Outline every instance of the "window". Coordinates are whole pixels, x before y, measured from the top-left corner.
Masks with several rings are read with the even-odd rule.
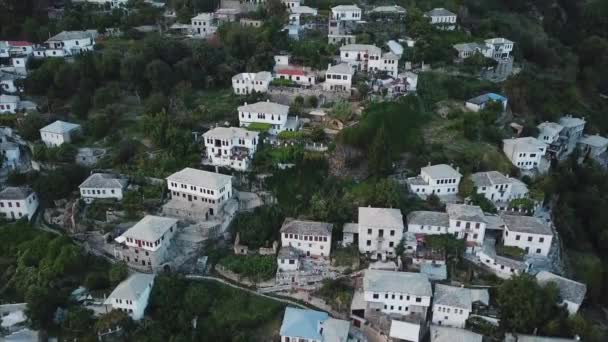
[[[421,298],[420,297],[416,297],[415,301],[419,303],[420,301],[421,303]]]
[[[543,243],[544,241],[544,237],[540,237],[539,240],[540,243]]]
[[[540,248],[536,250],[537,255],[538,254],[541,254],[541,249]]]
[[[533,240],[532,236],[529,236],[528,238],[528,242],[532,242],[532,238]]]
[[[520,235],[516,235],[516,239],[515,240],[519,241],[521,236]]]
[[[375,293],[374,292],[373,297],[374,299],[378,299],[379,298],[379,294]]]
[[[391,230],[390,232],[390,236],[394,236],[395,234],[395,230]]]
[[[459,221],[456,222],[456,227],[460,227],[461,226],[461,222]]]
[[[372,229],[368,229],[367,232],[368,235],[372,235]]]
[[[367,240],[366,244],[367,246],[371,246],[371,240]]]

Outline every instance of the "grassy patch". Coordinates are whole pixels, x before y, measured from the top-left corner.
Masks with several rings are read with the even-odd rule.
[[[332,259],[335,266],[351,267],[355,264],[358,264],[359,260],[359,252],[357,247],[353,245],[347,247],[337,248],[332,252]]]
[[[496,247],[496,251],[497,255],[498,255],[518,260],[523,260],[526,253],[524,250],[518,247],[512,246],[497,245]]]
[[[314,293],[324,300],[335,310],[342,312],[346,312],[350,306],[354,293],[354,287],[350,283],[348,279],[325,279],[321,288]]]
[[[276,270],[276,259],[274,255],[254,255],[250,256],[236,255],[229,255],[219,261],[219,264],[231,271],[252,281],[257,282],[268,280],[274,277]]]

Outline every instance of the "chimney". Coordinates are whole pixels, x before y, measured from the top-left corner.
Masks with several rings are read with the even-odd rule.
[[[219,173],[219,169],[218,166],[215,166],[215,173]]]
[[[247,105],[247,102],[245,102],[244,105]]]
[[[427,165],[427,166],[431,166],[431,162],[429,161]]]
[[[329,70],[330,66],[331,68],[331,63],[328,63],[328,65],[327,69]]]
[[[456,168],[457,173],[458,172],[460,171],[460,167],[458,165]]]
[[[269,99],[267,99],[266,102],[269,102]]]

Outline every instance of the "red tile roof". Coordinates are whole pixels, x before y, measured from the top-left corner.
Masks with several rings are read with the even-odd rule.
[[[29,42],[25,41],[7,41],[7,44],[11,46],[32,46],[33,44]]]
[[[279,74],[291,75],[296,76],[305,76],[306,74],[303,70],[299,69],[280,69],[276,72]]]

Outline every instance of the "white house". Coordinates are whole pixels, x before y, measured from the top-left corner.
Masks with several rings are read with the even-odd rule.
[[[449,217],[447,213],[431,211],[411,211],[407,217],[407,229],[408,233],[411,233],[423,235],[433,235],[448,234],[449,230]]]
[[[5,113],[14,114],[18,110],[20,99],[18,96],[0,94],[0,114],[7,114]]]
[[[94,50],[95,40],[97,34],[97,30],[87,30],[85,31],[63,31],[56,35],[48,39],[45,43],[48,47],[48,49],[44,49],[42,56],[35,53],[34,56],[41,57],[60,57],[71,56]]]
[[[455,235],[458,239],[464,239],[467,245],[467,248],[474,248],[477,246],[482,246],[483,244],[487,222],[484,214],[480,207],[471,205],[448,203],[446,209],[449,219],[449,227],[448,232]]]
[[[608,139],[599,135],[585,135],[580,139],[578,143],[581,148],[583,155],[587,156],[594,159],[602,164],[606,167],[606,152],[608,149]]]
[[[566,153],[569,154],[576,148],[576,145],[583,135],[584,128],[586,124],[586,122],[584,118],[575,117],[569,114],[561,118],[558,123],[564,127],[562,134],[566,140]]]
[[[547,150],[547,145],[538,139],[531,137],[521,137],[523,138],[503,139],[503,151],[512,164],[523,170],[530,170],[538,167]]]
[[[286,218],[280,230],[281,236],[281,242],[282,246],[291,246],[301,251],[307,256],[326,257],[330,255],[331,249],[331,243],[333,224],[322,222],[299,220],[290,218]]]
[[[178,220],[173,218],[150,215],[146,215],[145,217],[114,240],[121,245],[115,248],[115,257],[120,260],[124,261],[133,267],[153,271],[157,271],[167,260],[168,255],[167,251],[173,237],[176,233],[177,229]]]
[[[4,70],[0,70],[0,89],[5,93],[11,94],[16,93],[22,90],[15,81],[21,79],[25,79],[26,76],[20,73],[16,72],[11,72]]]
[[[19,164],[19,161],[21,157],[20,148],[19,144],[13,142],[7,141],[2,141],[0,144],[0,155],[2,158],[2,168],[5,168],[13,170],[17,168]]]
[[[435,8],[425,13],[426,17],[430,18],[430,23],[436,26],[441,29],[446,30],[454,30],[456,26],[457,16],[456,14],[444,8]]]
[[[302,252],[294,247],[289,245],[280,247],[277,257],[277,272],[290,272],[297,271],[300,267],[300,260],[302,256]]]
[[[535,217],[512,215],[501,215],[505,225],[503,232],[503,244],[506,246],[514,246],[523,249],[528,255],[547,256],[550,250],[553,237],[553,232],[551,228],[539,219]]]
[[[155,275],[153,274],[134,273],[125,280],[120,283],[105,300],[105,304],[110,305],[115,310],[119,310],[125,312],[134,320],[139,320],[143,318],[145,310],[148,304],[149,297],[153,287]]]
[[[203,134],[207,158],[203,161],[211,165],[231,168],[240,171],[244,171],[248,169],[255,153],[259,140],[259,133],[236,127],[217,127]]]
[[[70,143],[72,140],[75,134],[81,131],[81,125],[58,120],[40,129],[40,135],[43,143],[48,146],[52,147],[56,147],[61,145],[64,143]]]
[[[31,189],[27,187],[5,187],[0,193],[0,215],[5,218],[11,220],[16,220],[26,216],[30,220],[38,208],[39,203],[37,194]]]
[[[260,93],[267,93],[269,85],[272,80],[272,73],[265,71],[254,73],[241,73],[236,75],[232,77],[232,84],[233,90],[236,95],[246,95],[251,93],[254,91]]]
[[[341,5],[333,7],[331,10],[332,12],[332,19],[346,21],[360,21],[362,17],[362,10],[358,6],[354,5]]]
[[[275,69],[275,79],[280,79],[292,81],[296,84],[303,86],[310,86],[316,84],[316,78],[315,74],[303,67],[289,65],[287,66],[280,66]]]
[[[486,93],[468,100],[465,103],[465,107],[470,110],[474,112],[479,112],[480,110],[484,110],[489,103],[498,102],[501,106],[503,111],[505,111],[507,107],[508,102],[507,98],[501,95],[493,93]]]
[[[217,30],[218,26],[218,20],[213,13],[201,13],[191,19],[191,25],[192,31],[194,36],[203,37],[207,37],[214,34]]]
[[[275,135],[283,131],[293,131],[297,130],[297,118],[294,120],[288,120],[289,106],[282,105],[277,103],[267,101],[257,102],[258,103],[249,104],[245,103],[244,105],[238,107],[239,121],[241,127],[247,127],[253,124],[265,124],[269,126],[269,133]]]
[[[346,21],[334,19],[330,19],[328,22],[328,44],[342,45],[343,44],[354,44],[356,41],[356,37],[354,33],[353,34],[354,25],[351,25],[354,21]]]
[[[430,328],[430,342],[483,342],[483,335],[468,330],[443,326],[431,325]]]
[[[123,197],[123,191],[125,190],[128,183],[127,179],[117,177],[114,175],[106,173],[94,173],[87,178],[79,187],[81,195],[85,202],[90,203],[97,199],[112,199],[121,200]]]
[[[539,133],[537,139],[549,145],[554,143],[558,141],[561,133],[564,127],[554,122],[543,122],[537,126]]]
[[[362,253],[369,253],[372,259],[382,259],[395,256],[395,248],[401,240],[403,236],[404,226],[402,213],[399,209],[385,208],[359,207],[358,212],[358,239],[359,251]]]
[[[471,57],[477,53],[479,53],[485,57],[497,60],[501,60],[509,58],[514,46],[514,42],[504,38],[492,38],[490,39],[486,39],[483,44],[474,42],[475,43],[462,43],[453,45],[453,47],[457,52],[459,60],[465,59]]]
[[[434,324],[458,328],[465,328],[466,321],[473,310],[473,304],[478,302],[489,306],[489,293],[487,289],[472,289],[454,286],[450,286],[441,284],[436,284],[433,300],[432,313],[432,323]]]
[[[0,58],[10,58],[11,56],[26,55],[31,55],[33,51],[33,43],[26,41],[0,41]]]
[[[340,58],[341,62],[346,62],[362,71],[377,72],[383,71],[394,77],[398,76],[398,63],[399,57],[392,53],[382,53],[382,50],[374,45],[366,44],[348,44],[340,47]]]
[[[425,317],[428,309],[431,304],[432,291],[430,282],[425,274],[420,273],[400,272],[382,270],[366,269],[364,275],[363,283],[364,297],[367,306],[366,310],[379,311],[386,314],[415,315]]]
[[[352,85],[352,81],[354,73],[353,68],[347,63],[341,63],[333,66],[329,64],[325,76],[325,81],[323,85],[323,90],[328,91],[350,92]]]
[[[496,242],[494,239],[486,238],[482,247],[475,252],[478,260],[493,273],[501,279],[508,279],[513,276],[528,272],[529,266],[524,260],[517,260],[510,257],[503,256],[496,253]]]
[[[368,70],[372,72],[385,72],[389,75],[393,77],[398,77],[398,68],[399,56],[391,52],[387,52],[380,55],[370,55],[368,65]]]
[[[218,215],[225,203],[233,197],[232,184],[232,177],[227,175],[190,168],[186,168],[167,177],[166,180],[173,204],[172,209],[174,215],[207,219],[211,216]]]
[[[579,308],[583,301],[586,293],[587,288],[585,284],[569,279],[547,271],[540,271],[536,276],[537,282],[542,286],[546,286],[550,283],[554,283],[559,290],[560,298],[561,300],[560,305],[564,305],[570,316],[577,314]]]
[[[462,175],[458,170],[453,168],[451,165],[444,164],[430,165],[422,168],[419,176],[407,178],[407,182],[409,187],[412,192],[423,198],[434,193],[438,196],[449,195],[453,195],[457,194],[459,185]]]
[[[286,307],[279,333],[281,342],[302,342],[306,341],[323,342],[345,342],[349,341],[350,322],[348,321],[331,318],[326,312],[316,311],[315,310]]]
[[[527,197],[528,191],[527,186],[522,182],[505,175],[497,171],[490,171],[486,172],[480,172],[472,174],[471,179],[474,184],[476,193],[482,195],[489,200],[495,203],[508,202],[514,199],[524,198]]]

